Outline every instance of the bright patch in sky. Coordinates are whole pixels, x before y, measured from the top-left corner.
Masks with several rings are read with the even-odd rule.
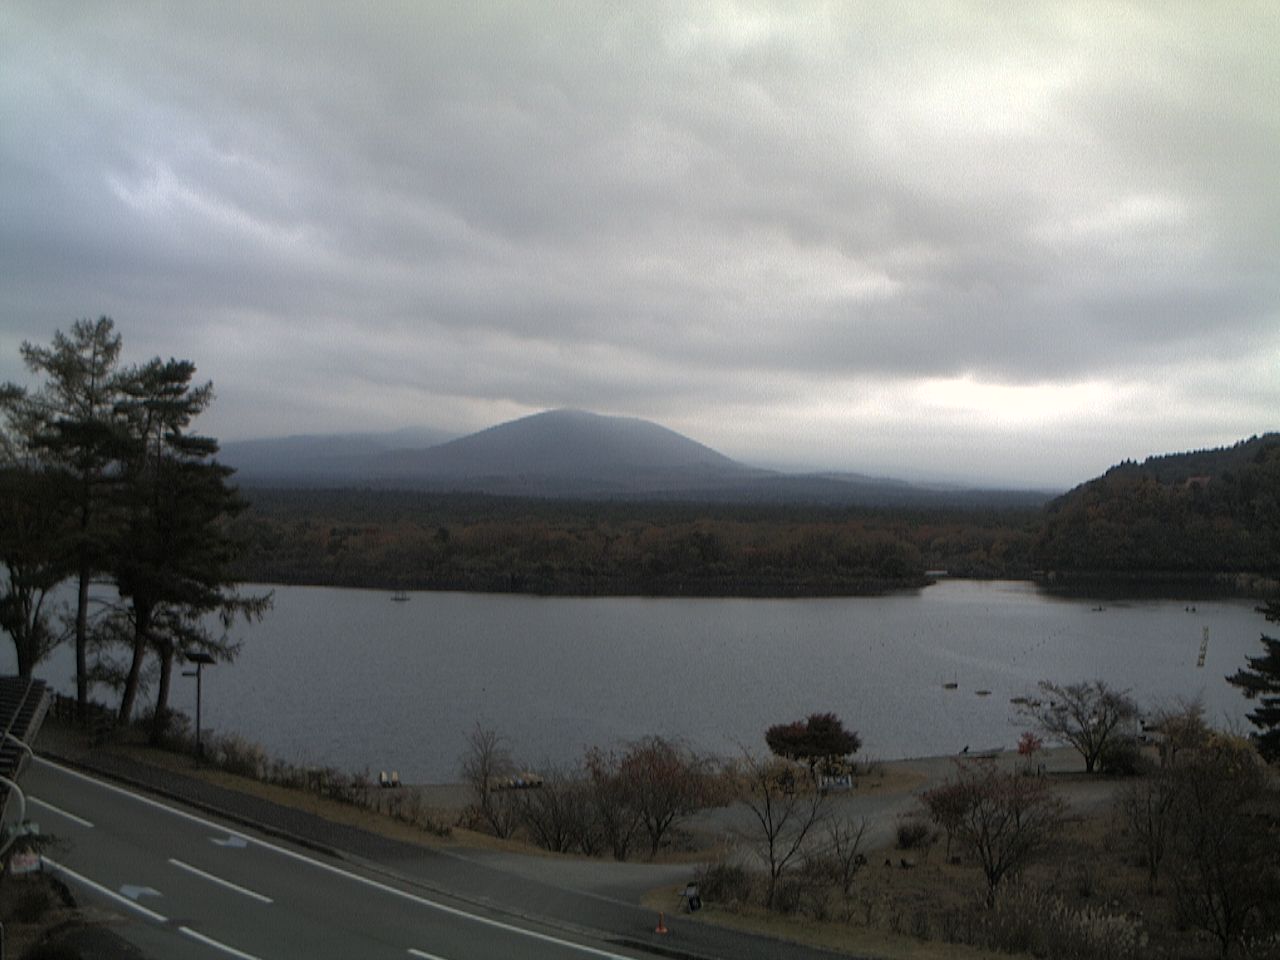
[[[602,5],[537,9],[493,4],[352,7],[341,3],[63,6],[12,0],[0,6],[0,380],[25,380],[17,344],[44,343],[78,317],[114,316],[130,357],[187,356],[218,389],[205,427],[223,439],[429,426],[461,433],[552,406],[656,419],[738,459],[883,474],[1067,487],[1122,459],[1228,443],[1280,426],[1280,216],[1279,5],[1255,4],[1232,10],[1164,3],[831,5],[824,2]]]

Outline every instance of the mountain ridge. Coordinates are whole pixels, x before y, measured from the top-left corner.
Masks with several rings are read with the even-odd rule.
[[[505,496],[571,499],[666,499],[735,503],[802,503],[879,506],[928,505],[960,501],[1042,503],[1054,495],[1047,491],[997,491],[975,488],[940,487],[835,470],[788,473],[746,465],[663,425],[635,417],[609,416],[576,409],[560,409],[540,412],[427,446],[396,442],[408,434],[304,435],[300,437],[227,443],[222,460],[238,470],[237,479],[246,486],[365,486],[373,488],[482,493]]]

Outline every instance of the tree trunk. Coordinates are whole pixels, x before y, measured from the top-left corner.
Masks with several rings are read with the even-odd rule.
[[[160,670],[150,740],[151,744],[159,744],[168,726],[168,701],[170,691],[174,653],[172,643],[166,641],[158,651]]]
[[[88,701],[87,632],[87,623],[91,574],[87,564],[82,563],[79,575],[79,580],[75,632],[75,657],[77,713],[80,717],[84,717]]]
[[[30,679],[32,675],[34,666],[34,659],[30,636],[14,637],[14,643],[18,674],[23,679]]]
[[[130,721],[140,685],[142,668],[148,646],[149,614],[139,609],[135,602],[135,626],[131,664],[121,696],[118,718],[121,724],[126,724]]]

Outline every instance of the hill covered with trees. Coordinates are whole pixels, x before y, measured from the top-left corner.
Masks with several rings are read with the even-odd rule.
[[[859,594],[928,583],[927,570],[942,568],[959,575],[1028,577],[1037,510],[1021,506],[970,511],[837,508],[816,506],[545,500],[387,490],[308,491],[251,489],[251,509],[233,522],[233,531],[246,545],[237,573],[245,581],[414,589],[449,589],[589,595],[604,594],[787,596]]]
[[[1126,462],[1044,506],[1016,498],[960,499],[934,505],[914,503],[844,505],[802,500],[763,502],[537,498],[389,489],[245,489],[252,508],[233,522],[233,531],[249,547],[238,562],[237,575],[245,581],[320,584],[394,589],[443,589],[588,595],[605,594],[787,596],[858,594],[926,584],[935,569],[960,577],[1028,579],[1038,575],[1059,584],[1102,582],[1122,591],[1150,582],[1243,578],[1240,588],[1253,593],[1256,579],[1280,576],[1280,434],[1268,434],[1219,450],[1153,457],[1141,463]]]
[[[1267,433],[1222,449],[1152,457],[1141,463],[1126,461],[1048,504],[1034,552],[1036,566],[1052,576],[1069,579],[1085,575],[1118,574],[1128,577],[1191,576],[1218,574],[1277,576],[1280,572],[1280,433]]]

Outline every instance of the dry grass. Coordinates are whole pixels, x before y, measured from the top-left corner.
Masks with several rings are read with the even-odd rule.
[[[758,906],[728,911],[708,904],[695,916],[681,915],[682,922],[690,919],[833,951],[892,960],[1013,960],[1027,956],[981,950],[967,946],[917,938],[909,935],[897,934],[878,927],[836,922],[819,923],[809,919],[771,913]],[[660,888],[644,896],[643,905],[657,912],[664,911],[674,917],[679,906],[679,890]]]
[[[726,908],[709,902],[698,920],[764,933],[830,949],[896,960],[930,960],[943,957],[1006,958],[1028,954],[997,952],[946,942],[972,918],[983,917],[980,901],[986,888],[979,868],[971,863],[947,863],[941,846],[905,853],[912,867],[902,868],[903,852],[889,847],[868,854],[868,865],[858,874],[848,903],[829,890],[821,919],[808,910],[787,917],[753,905]],[[1118,823],[1108,814],[1066,820],[1052,855],[1029,868],[1019,882],[1041,900],[1060,904],[1063,911],[1082,920],[1110,917],[1122,925],[1140,925],[1147,944],[1143,957],[1205,956],[1206,941],[1178,928],[1169,899],[1147,893],[1145,869],[1129,847]],[[674,912],[679,905],[678,892],[664,889],[651,892],[643,902],[653,909]]]

